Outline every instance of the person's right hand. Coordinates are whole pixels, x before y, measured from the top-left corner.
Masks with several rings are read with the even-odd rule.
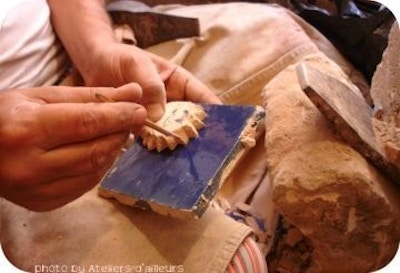
[[[127,139],[130,132],[137,133],[140,129],[146,116],[146,111],[144,107],[138,104],[142,94],[141,88],[136,84],[129,84],[119,88],[69,87],[64,86],[52,87],[42,87],[0,92],[0,195],[8,200],[35,211],[46,211],[60,207],[77,198],[95,186],[114,162]],[[113,99],[116,103],[101,103],[94,93],[100,93]]]

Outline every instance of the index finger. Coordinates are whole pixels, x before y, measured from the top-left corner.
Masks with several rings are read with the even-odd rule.
[[[26,96],[31,98],[33,97],[45,103],[77,103],[100,102],[96,95],[98,93],[102,94],[116,101],[139,102],[142,95],[142,90],[138,84],[134,83],[130,83],[117,88],[109,87],[83,87],[61,86],[47,86],[21,90]]]
[[[130,131],[136,132],[143,124],[146,115],[146,111],[144,107],[138,104],[125,102],[117,102],[113,103],[62,103],[41,105],[37,111],[36,121],[38,120],[43,139],[40,140],[43,149],[50,149],[62,145],[72,143],[83,142],[119,132]]]

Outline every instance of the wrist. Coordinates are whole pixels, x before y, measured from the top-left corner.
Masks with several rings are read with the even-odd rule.
[[[117,43],[113,37],[111,37],[107,39],[97,39],[90,44],[92,45],[87,44],[88,48],[82,51],[86,54],[84,54],[74,63],[79,72],[84,80],[86,85],[92,86],[98,84],[100,84],[98,80],[106,80],[101,78],[105,75],[111,76],[114,71],[106,71],[110,69],[109,63],[113,57],[113,45]]]
[[[95,0],[81,1],[77,0],[65,1],[59,1],[53,0],[48,2],[50,3],[52,24],[57,34],[68,53],[73,63],[85,80],[90,77],[93,69],[97,66],[98,56],[102,55],[101,51],[104,46],[116,42],[112,28],[112,22],[106,11],[104,0]]]
[[[81,72],[86,84],[90,86],[100,85],[105,86],[112,86],[116,87],[131,81],[136,80],[141,81],[143,85],[143,73],[151,67],[156,73],[156,69],[148,54],[137,47],[120,43],[115,40],[112,42],[108,42],[90,52],[90,57],[86,58],[86,69],[81,71]]]

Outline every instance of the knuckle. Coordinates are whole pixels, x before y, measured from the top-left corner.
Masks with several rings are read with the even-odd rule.
[[[1,172],[1,179],[4,184],[8,185],[8,189],[13,189],[18,191],[21,190],[28,188],[35,184],[38,179],[30,169],[29,167],[23,167],[13,166],[13,168],[3,168],[0,170]]]
[[[104,168],[109,165],[112,160],[112,153],[106,149],[103,145],[100,145],[96,143],[93,147],[90,154],[90,161],[93,173],[94,172],[96,172]]]
[[[37,122],[35,122],[35,115],[33,110],[32,112],[32,108],[26,105],[18,105],[13,108],[12,115],[8,117],[8,121],[1,126],[0,127],[0,140],[3,145],[10,147],[20,146],[25,143],[29,142],[33,137],[31,133],[35,131],[35,127],[37,126]]]
[[[163,82],[152,81],[148,81],[142,85],[143,90],[143,94],[146,96],[149,96],[157,98],[160,96],[164,96],[165,94],[165,86],[161,83]]]
[[[90,162],[93,175],[97,175],[110,167],[114,162],[117,158],[120,153],[123,146],[126,142],[129,135],[125,134],[117,134],[110,136],[105,140],[95,143],[92,147],[90,154]]]
[[[13,125],[9,124],[11,125],[3,126],[0,130],[0,142],[3,146],[8,148],[12,148],[20,146],[24,143],[28,142],[30,138],[29,131],[30,130],[23,126]]]
[[[100,131],[102,124],[104,124],[104,118],[102,114],[100,113],[96,113],[92,111],[87,111],[82,115],[80,116],[79,127],[81,131],[82,135],[87,136],[85,135],[93,136],[97,135]]]
[[[128,109],[125,110],[127,111],[122,111],[122,108],[121,110],[116,118],[116,119],[118,122],[118,126],[120,126],[120,128],[127,129],[129,129],[131,125],[132,119],[140,108],[136,107],[131,107]]]

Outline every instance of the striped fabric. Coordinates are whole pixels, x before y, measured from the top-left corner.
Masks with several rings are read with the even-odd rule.
[[[227,268],[226,273],[266,273],[268,272],[266,263],[265,258],[261,253],[257,244],[252,238],[253,237],[248,236],[239,247],[230,263]]]

